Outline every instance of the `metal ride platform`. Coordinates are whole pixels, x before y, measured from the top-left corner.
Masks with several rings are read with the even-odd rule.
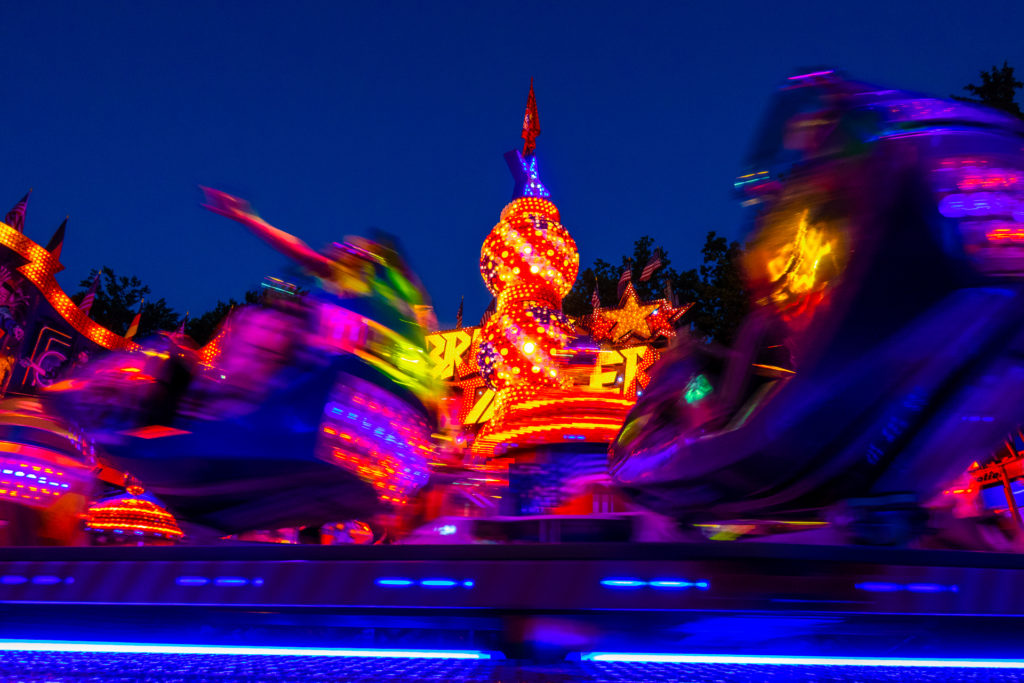
[[[290,678],[297,680],[676,680],[685,676],[723,680],[815,680],[827,670],[832,680],[950,680],[969,670],[973,680],[1023,680],[1024,592],[1017,590],[1024,557],[989,553],[712,542],[695,544],[620,543],[417,546],[338,546],[248,545],[199,547],[3,548],[0,552],[0,677],[31,669],[57,680],[76,671],[137,680],[262,680]]]

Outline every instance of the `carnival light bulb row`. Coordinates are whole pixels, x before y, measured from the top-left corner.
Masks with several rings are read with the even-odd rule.
[[[481,254],[481,273],[488,288],[497,299],[495,312],[484,326],[477,360],[483,377],[490,387],[499,390],[515,386],[560,387],[565,381],[560,375],[558,354],[565,346],[573,333],[571,324],[561,311],[561,299],[569,292],[578,273],[579,257],[575,242],[560,223],[558,209],[549,201],[535,197],[519,197],[504,208],[500,220],[484,242]]]

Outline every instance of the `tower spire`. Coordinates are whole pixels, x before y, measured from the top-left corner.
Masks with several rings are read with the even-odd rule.
[[[31,187],[30,189],[16,205],[5,215],[4,222],[19,232],[24,232],[24,224],[27,205],[27,202],[32,191]]]
[[[515,181],[515,187],[513,193],[513,198],[530,197],[550,198],[550,194],[540,180],[536,157],[534,153],[536,146],[536,137],[541,133],[540,128],[536,102],[533,87],[533,79],[531,78],[528,100],[523,122],[522,136],[525,140],[523,151],[513,150],[505,154],[505,159]]]
[[[64,242],[67,223],[69,216],[66,216],[53,235],[47,244],[46,248],[59,263]]]
[[[533,79],[531,76],[528,100],[524,116],[522,133],[521,136],[525,140],[523,150],[523,156],[526,157],[533,155],[536,147],[536,138],[541,132],[539,121],[535,96],[533,86]]]

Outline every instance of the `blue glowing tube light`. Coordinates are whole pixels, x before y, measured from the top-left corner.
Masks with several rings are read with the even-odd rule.
[[[397,658],[435,659],[463,659],[482,660],[491,659],[491,653],[477,650],[458,650],[347,648],[275,647],[254,647],[101,642],[28,640],[0,640],[0,652],[69,652],[102,653],[173,654],[189,655],[282,656]]]
[[[657,589],[673,589],[677,590],[681,589],[696,588],[702,590],[707,590],[710,584],[707,580],[691,581],[679,579],[668,579],[652,580],[648,581],[630,577],[617,577],[615,578],[607,578],[600,581],[601,585],[610,588],[634,588],[649,587]]]
[[[831,666],[857,666],[945,668],[1004,669],[1024,669],[1024,660],[899,658],[877,657],[827,657],[735,655],[668,654],[660,653],[635,653],[587,652],[580,655],[582,661],[652,663],[767,665]]]
[[[417,585],[430,588],[451,588],[461,586],[467,588],[471,588],[475,586],[474,580],[459,580],[437,578],[429,579],[423,579],[418,581],[405,578],[391,577],[376,579],[375,583],[379,586],[390,587],[407,587]]]

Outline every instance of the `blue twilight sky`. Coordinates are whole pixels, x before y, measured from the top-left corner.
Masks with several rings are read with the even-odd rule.
[[[236,224],[199,209],[201,183],[247,197],[266,219],[317,246],[375,225],[398,235],[429,289],[442,322],[453,322],[460,295],[466,294],[466,321],[474,321],[489,301],[478,272],[479,248],[513,189],[501,154],[517,146],[529,77],[534,76],[543,133],[537,141],[541,172],[587,265],[597,257],[617,259],[644,233],[664,244],[677,267],[695,265],[704,234],[711,229],[736,237],[738,213],[730,189],[764,105],[778,82],[804,65],[836,65],[858,78],[947,96],[1004,58],[1024,71],[1024,3],[1011,1],[703,2],[586,1],[450,2],[198,2],[58,2],[1,2],[0,213],[33,186],[25,232],[44,244],[65,214],[70,214],[62,282],[72,293],[90,268],[108,264],[120,273],[138,275],[176,308],[201,313],[219,298],[237,297],[285,262]]]

